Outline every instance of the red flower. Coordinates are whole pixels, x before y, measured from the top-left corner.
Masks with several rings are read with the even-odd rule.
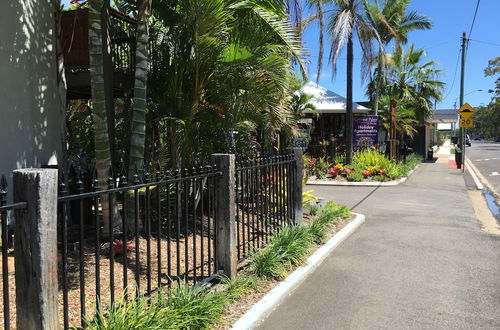
[[[309,161],[309,165],[314,165],[316,163],[317,159],[318,158],[310,158]]]
[[[354,169],[346,168],[345,167],[344,172],[348,174],[349,173],[353,173],[356,171]]]
[[[367,170],[362,170],[361,173],[366,177],[370,176],[372,173],[371,171]]]
[[[340,169],[336,167],[331,168],[328,172],[328,174],[334,176],[338,175],[338,174],[340,171]]]
[[[387,170],[383,169],[379,169],[378,172],[380,175],[386,175],[387,174]]]

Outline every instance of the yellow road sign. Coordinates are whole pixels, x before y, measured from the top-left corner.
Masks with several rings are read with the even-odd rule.
[[[475,109],[471,107],[468,103],[466,103],[456,111],[463,119],[468,119],[475,113]]]
[[[473,120],[471,119],[465,119],[461,118],[459,121],[459,127],[462,128],[472,128],[473,126]]]

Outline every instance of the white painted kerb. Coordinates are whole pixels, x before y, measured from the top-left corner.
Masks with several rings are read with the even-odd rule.
[[[231,329],[235,330],[252,329],[261,323],[298,285],[320,265],[323,261],[333,250],[356,230],[365,220],[365,215],[353,213],[356,217],[340,231],[337,233],[326,243],[308,258],[305,265],[299,267],[293,272],[283,281],[270,291],[237,321],[233,325]]]

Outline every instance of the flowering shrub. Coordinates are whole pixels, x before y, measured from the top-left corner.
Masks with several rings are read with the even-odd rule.
[[[362,170],[361,172],[364,176],[365,177],[369,177],[372,173],[371,171],[367,170]]]
[[[330,175],[334,177],[338,175],[341,171],[340,168],[336,167],[331,168],[328,172],[328,175]]]
[[[380,169],[376,172],[378,172],[378,174],[383,175],[387,175],[387,170],[385,169]]]
[[[355,169],[350,169],[352,168],[345,167],[344,169],[344,173],[348,174],[353,173],[357,172],[356,171]]]

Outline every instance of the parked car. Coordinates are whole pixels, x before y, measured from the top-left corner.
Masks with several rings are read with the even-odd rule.
[[[468,133],[465,138],[465,142],[466,146],[469,146],[470,148],[471,144],[470,135],[469,137]]]
[[[480,136],[476,136],[472,139],[477,141],[482,140],[482,137]]]
[[[498,136],[495,138],[495,142],[500,142],[500,136]]]

